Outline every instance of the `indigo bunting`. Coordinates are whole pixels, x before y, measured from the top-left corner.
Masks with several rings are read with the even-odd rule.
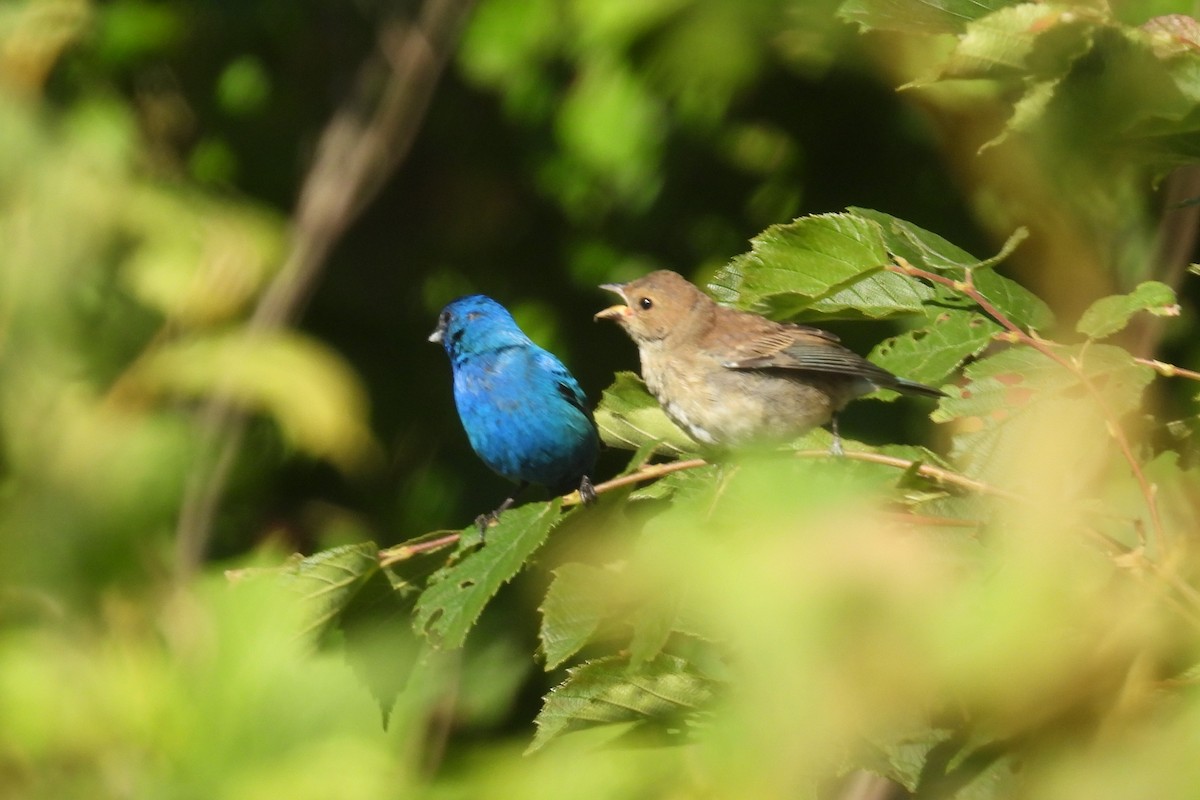
[[[588,474],[594,466],[598,448],[598,433],[584,393],[568,369],[554,356],[530,340],[503,306],[485,295],[469,295],[453,301],[443,309],[429,341],[441,343],[451,362],[455,405],[473,450],[491,470],[519,484],[517,491],[497,509],[476,519],[482,531],[514,502],[516,496],[530,483],[540,484],[559,494],[578,488],[585,504],[596,498]]]
[[[601,287],[617,294],[626,302],[600,311],[595,318],[617,321],[638,346],[643,379],[668,416],[699,443],[724,447],[756,441],[784,440],[829,423],[834,437],[833,452],[842,453],[836,416],[850,400],[879,388],[936,397],[945,395],[941,390],[897,377],[845,348],[834,334],[805,325],[775,322],[753,313],[722,307],[677,273],[661,269],[624,285],[607,284]]]

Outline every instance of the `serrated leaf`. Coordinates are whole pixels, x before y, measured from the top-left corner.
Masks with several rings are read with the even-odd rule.
[[[504,512],[496,525],[487,531],[484,545],[431,577],[429,586],[417,600],[414,628],[440,647],[459,648],[487,603],[503,585],[512,579],[545,541],[550,531],[562,519],[561,500],[557,498],[547,503],[532,503]]]
[[[320,637],[332,626],[367,583],[380,574],[377,545],[373,542],[364,542],[321,551],[305,558],[287,569],[286,574],[292,587],[301,594],[304,602],[311,607],[305,632]]]
[[[340,358],[317,341],[289,332],[233,333],[169,342],[149,352],[128,374],[129,385],[140,391],[189,396],[225,395],[248,410],[265,412],[277,421],[285,436],[301,450],[329,459],[345,469],[358,466],[378,452],[367,426],[367,399],[357,377]]]
[[[629,646],[629,655],[630,663],[636,666],[650,661],[659,656],[672,634],[678,627],[680,612],[678,597],[671,595],[658,595],[645,601],[632,616],[633,633]]]
[[[1180,309],[1174,292],[1168,285],[1155,281],[1148,281],[1140,284],[1129,294],[1111,296],[1099,299],[1084,312],[1076,326],[1077,331],[1093,339],[1104,338],[1124,329],[1134,314],[1140,311],[1146,311],[1156,316],[1178,316]]]
[[[772,226],[751,241],[751,251],[735,258],[717,272],[709,283],[709,289],[718,301],[740,308],[790,317],[807,308],[815,299],[838,291],[854,283],[866,274],[879,271],[888,261],[877,224],[851,214],[841,213],[802,217],[790,223]]]
[[[603,442],[613,447],[640,451],[649,444],[651,452],[670,455],[676,455],[697,449],[698,445],[666,416],[658,402],[649,392],[640,378],[631,372],[620,372],[615,375],[614,383],[604,391],[600,403],[595,412],[595,417]]]
[[[890,254],[901,257],[916,266],[929,271],[965,274],[966,270],[993,267],[1007,258],[1028,235],[1027,229],[1018,228],[1008,239],[997,254],[987,259],[980,259],[940,236],[907,221],[882,212],[861,207],[851,207],[848,211],[856,216],[876,222],[881,228],[884,244]]]
[[[576,653],[591,640],[608,614],[612,612],[613,574],[606,570],[585,564],[569,563],[554,570],[554,578],[540,608],[542,619],[539,634],[547,671],[555,668]]]
[[[1029,76],[1051,77],[1065,73],[1074,61],[1091,49],[1093,28],[1106,23],[1101,13],[1074,6],[1024,2],[997,10],[970,23],[942,68],[940,78],[990,79]]]
[[[929,321],[924,325],[883,341],[872,350],[869,360],[896,374],[912,380],[936,386],[941,384],[968,359],[981,353],[1003,329],[999,324],[975,311],[955,309],[931,309]]]
[[[393,581],[380,566],[377,547],[373,541],[334,548],[309,556],[287,570],[288,579],[312,608],[310,621],[306,630],[322,640],[334,629],[340,630],[348,662],[379,704],[384,727],[397,697],[407,681],[420,646],[406,622],[412,608],[414,596],[395,591]]]
[[[989,269],[973,270],[972,276],[976,289],[1011,321],[1027,329],[1036,330],[1044,329],[1053,323],[1054,316],[1048,305],[1038,297],[1019,284]]]
[[[919,281],[891,272],[879,270],[843,288],[834,291],[817,299],[806,307],[806,311],[814,312],[827,319],[836,317],[847,311],[853,311],[855,316],[864,316],[876,319],[921,312],[926,301],[933,299],[935,292]]]
[[[661,655],[653,660],[635,667],[618,657],[596,659],[569,670],[567,678],[547,695],[542,709],[536,718],[537,732],[527,751],[532,752],[542,748],[555,737],[584,728],[624,724],[639,727],[652,723],[679,725],[691,714],[703,709],[713,697],[713,684],[691,671],[686,660],[668,655]]]
[[[956,733],[949,729],[932,727],[915,730],[908,734],[870,742],[871,752],[866,753],[864,766],[871,771],[898,783],[910,792],[915,791],[918,786],[930,752],[936,747],[952,739]]]
[[[964,30],[968,23],[1003,7],[1015,4],[1014,0],[848,0],[839,8],[838,15],[849,22],[856,23],[865,30],[885,30],[921,34],[958,33]]]

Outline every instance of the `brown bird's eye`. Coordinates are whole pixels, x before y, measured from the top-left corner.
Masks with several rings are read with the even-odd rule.
[[[640,307],[644,310],[649,310],[653,305],[653,301],[648,297],[642,297],[639,301]]]

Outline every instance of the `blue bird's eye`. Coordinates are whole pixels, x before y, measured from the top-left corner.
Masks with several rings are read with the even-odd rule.
[[[648,297],[642,297],[639,301],[639,306],[644,310],[649,310],[653,305],[653,301]]]

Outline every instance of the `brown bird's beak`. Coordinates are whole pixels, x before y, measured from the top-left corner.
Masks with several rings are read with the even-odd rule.
[[[618,321],[623,317],[630,315],[632,312],[628,306],[623,304],[617,304],[604,309],[594,315],[594,320],[609,320]],[[599,288],[616,294],[625,300],[623,284],[602,284]]]

